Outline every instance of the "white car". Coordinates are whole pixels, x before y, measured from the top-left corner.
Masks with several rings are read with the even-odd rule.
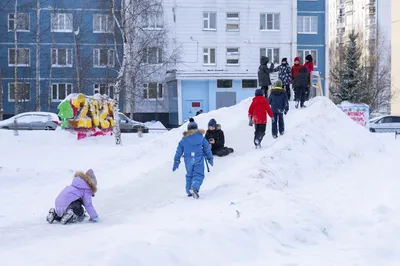
[[[8,129],[13,130],[11,129],[24,130],[56,130],[60,124],[60,120],[57,114],[48,112],[28,112],[24,113],[21,113],[3,121],[0,121],[0,129]]]
[[[388,116],[383,116],[370,120],[370,131],[373,132],[387,133],[392,132],[400,132],[400,116],[386,115]]]

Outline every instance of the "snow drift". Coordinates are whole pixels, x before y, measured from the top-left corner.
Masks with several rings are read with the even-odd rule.
[[[395,200],[396,194],[388,181],[393,181],[388,149],[364,128],[356,124],[327,99],[319,97],[312,100],[306,109],[291,109],[285,119],[286,126],[285,135],[275,140],[270,136],[271,126],[269,122],[262,150],[255,150],[253,143],[253,128],[248,126],[247,110],[251,99],[246,100],[233,107],[225,108],[195,117],[200,128],[206,128],[209,119],[215,118],[225,132],[226,145],[235,149],[235,153],[224,158],[217,158],[205,181],[197,201],[185,197],[183,164],[175,174],[171,171],[174,152],[186,125],[150,139],[121,147],[112,146],[113,140],[105,138],[81,142],[73,141],[63,132],[33,134],[35,141],[25,134],[18,139],[5,132],[0,132],[0,149],[8,151],[8,155],[0,154],[0,196],[4,207],[0,211],[0,256],[4,265],[160,265],[168,266],[208,265],[279,265],[283,266],[318,265],[398,265],[400,259],[396,252],[399,248],[400,230],[394,226]],[[99,181],[99,192],[93,201],[102,221],[98,224],[76,224],[68,226],[47,225],[44,218],[58,192],[71,181],[73,171],[94,168]],[[371,182],[374,169],[386,177]],[[377,168],[372,164],[382,158],[382,167]],[[378,185],[382,194],[376,194],[371,198]],[[21,159],[30,158],[29,162],[21,164]],[[54,151],[59,152],[55,159]]]

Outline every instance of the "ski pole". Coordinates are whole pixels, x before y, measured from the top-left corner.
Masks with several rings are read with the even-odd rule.
[[[206,163],[207,171],[210,172],[210,170],[207,159],[205,158],[207,157],[204,157],[205,163]]]

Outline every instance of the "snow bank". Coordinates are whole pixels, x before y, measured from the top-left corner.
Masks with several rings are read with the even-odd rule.
[[[38,134],[22,143],[11,135],[0,137],[0,150],[7,150],[7,157],[2,153],[0,160],[0,193],[3,207],[0,211],[0,256],[4,265],[160,265],[168,266],[227,265],[329,266],[346,265],[399,265],[400,258],[398,254],[400,232],[396,226],[399,208],[395,203],[397,196],[394,159],[399,156],[397,143],[391,141],[387,147],[364,128],[355,123],[327,99],[319,97],[312,100],[306,109],[291,109],[285,118],[286,126],[285,135],[275,140],[270,136],[270,122],[262,149],[255,151],[253,143],[253,128],[248,126],[247,111],[251,98],[233,106],[194,117],[200,128],[205,128],[210,118],[215,118],[225,132],[226,145],[235,149],[235,153],[224,158],[215,158],[215,165],[205,179],[199,200],[187,199],[184,192],[184,164],[175,173],[171,171],[175,149],[187,125],[147,139],[142,142],[125,143],[122,149],[104,141],[67,142],[61,134],[58,144],[49,145],[47,135]],[[44,217],[59,191],[70,182],[73,171],[90,168],[95,170],[99,184],[99,191],[93,200],[101,218],[100,224],[80,224],[64,226],[46,224]],[[23,152],[36,151],[29,162],[20,163]],[[43,150],[43,146],[53,146],[53,151]]]
[[[167,128],[159,121],[149,121],[144,123],[146,127],[150,129],[151,130],[167,130]]]

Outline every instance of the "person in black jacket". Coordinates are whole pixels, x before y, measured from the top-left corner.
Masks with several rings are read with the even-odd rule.
[[[218,155],[216,156],[222,157],[234,152],[233,148],[229,148],[224,146],[225,142],[224,133],[221,129],[221,126],[217,123],[215,119],[211,119],[208,124],[208,129],[205,135],[205,137],[210,144],[213,156],[214,155]]]
[[[272,111],[274,115],[274,119],[272,121],[272,136],[275,138],[279,137],[278,136],[278,123],[279,125],[279,131],[280,135],[283,135],[284,133],[285,128],[283,114],[285,114],[286,115],[289,109],[288,97],[286,91],[283,87],[282,85],[282,81],[278,80],[275,84],[274,88],[271,91],[271,93],[269,97],[269,102],[271,106]]]
[[[260,63],[260,65],[258,69],[258,79],[259,85],[263,91],[266,98],[268,98],[268,89],[271,84],[270,73],[273,73],[274,71],[274,65],[272,62],[269,69],[267,65],[268,61],[269,63],[269,58],[265,56],[261,56]]]
[[[304,104],[306,96],[306,93],[308,89],[309,83],[309,75],[306,67],[301,67],[300,70],[293,83],[293,85],[295,92],[295,99],[296,103],[295,107],[298,108],[299,106],[299,102],[301,108],[305,107]]]

